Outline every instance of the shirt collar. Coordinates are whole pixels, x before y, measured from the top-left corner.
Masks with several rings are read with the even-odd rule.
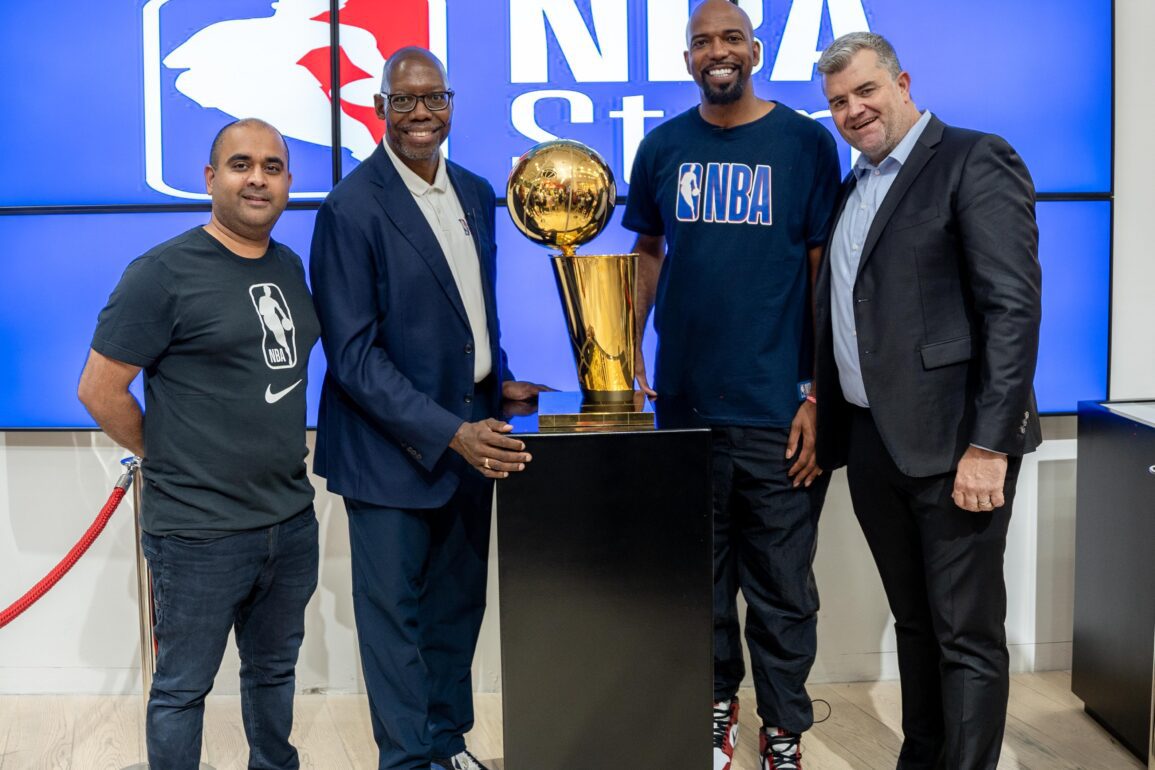
[[[432,184],[427,183],[423,178],[407,166],[389,145],[383,136],[381,143],[402,180],[411,193],[417,197],[422,197],[432,191],[443,193],[448,189],[448,179],[445,160],[443,154],[438,149],[438,167]]]
[[[918,121],[911,127],[903,138],[887,157],[876,165],[871,163],[865,154],[861,154],[855,163],[854,170],[855,175],[860,178],[864,174],[877,168],[881,169],[893,164],[900,166],[904,165],[918,140],[924,131],[932,116],[930,110],[925,110]]]

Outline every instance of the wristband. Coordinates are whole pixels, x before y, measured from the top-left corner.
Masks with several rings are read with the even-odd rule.
[[[812,400],[813,392],[813,380],[798,381],[797,390],[797,395],[799,402],[806,400]]]

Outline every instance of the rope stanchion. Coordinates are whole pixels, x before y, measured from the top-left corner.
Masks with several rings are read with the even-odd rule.
[[[80,540],[50,572],[14,603],[0,613],[0,628],[4,627],[29,608],[59,582],[84,554],[101,533],[131,486],[135,471],[139,466],[139,459],[134,457],[122,461],[126,468],[116,484],[103,508]]]

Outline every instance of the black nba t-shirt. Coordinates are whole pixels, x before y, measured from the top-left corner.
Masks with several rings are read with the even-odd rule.
[[[178,534],[199,537],[273,525],[303,511],[314,500],[305,465],[305,398],[308,356],[320,333],[300,258],[285,246],[271,241],[265,256],[249,260],[231,252],[199,226],[153,248],[128,266],[99,318],[91,347],[109,358],[143,368],[145,387],[143,525],[153,535]]]

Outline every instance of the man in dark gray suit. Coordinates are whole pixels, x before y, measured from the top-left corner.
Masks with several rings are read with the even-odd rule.
[[[818,63],[835,124],[848,143],[862,153],[844,186],[817,286],[817,352],[818,461],[827,470],[846,464],[853,505],[875,560],[894,616],[902,687],[904,740],[898,768],[996,768],[1001,747],[1009,685],[1003,552],[1021,456],[1039,445],[1040,433],[1032,386],[1038,346],[1041,283],[1032,181],[1019,155],[998,136],[948,126],[913,104],[909,80],[887,40],[870,33],[854,33],[835,40]]]

